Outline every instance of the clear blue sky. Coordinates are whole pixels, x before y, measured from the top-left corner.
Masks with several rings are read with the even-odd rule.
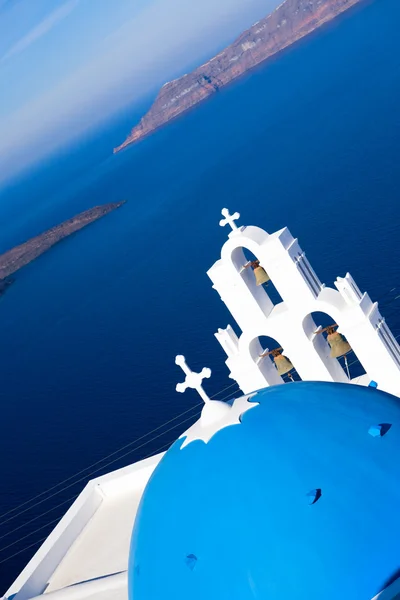
[[[33,162],[55,151],[60,144],[64,144],[106,119],[114,112],[139,99],[172,77],[185,72],[185,68],[233,40],[236,35],[269,12],[278,4],[278,0],[154,0],[0,0],[0,184]]]

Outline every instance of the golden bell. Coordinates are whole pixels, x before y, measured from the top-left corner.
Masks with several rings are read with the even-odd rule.
[[[254,273],[256,280],[256,285],[259,286],[269,281],[271,279],[270,278],[266,272],[261,266],[258,266],[254,268]]]
[[[346,354],[351,351],[351,346],[344,338],[341,334],[336,331],[327,335],[327,341],[331,348],[330,356],[333,358],[338,358]]]
[[[277,370],[279,375],[283,376],[294,368],[292,364],[289,359],[281,354],[277,355],[279,356],[274,356],[273,360],[274,360]]]

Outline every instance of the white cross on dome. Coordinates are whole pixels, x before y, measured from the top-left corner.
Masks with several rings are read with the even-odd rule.
[[[195,389],[203,400],[206,403],[210,402],[210,399],[204,390],[202,386],[202,381],[206,378],[211,378],[211,369],[207,368],[203,368],[200,373],[196,373],[191,370],[186,363],[185,357],[181,355],[177,355],[175,359],[175,363],[180,366],[186,375],[185,382],[176,384],[176,392],[184,393],[188,388]]]
[[[205,403],[202,410],[200,419],[194,423],[192,427],[181,436],[186,438],[182,444],[181,449],[195,440],[201,440],[207,443],[216,432],[226,427],[233,425],[239,425],[241,422],[240,418],[243,413],[258,405],[247,401],[254,395],[243,396],[236,400],[232,406],[226,402],[210,399],[202,387],[202,379],[211,377],[211,369],[204,367],[200,373],[193,372],[188,366],[184,356],[178,355],[175,359],[175,363],[180,366],[186,375],[185,381],[176,385],[176,391],[183,393],[189,388],[194,389],[197,391]]]

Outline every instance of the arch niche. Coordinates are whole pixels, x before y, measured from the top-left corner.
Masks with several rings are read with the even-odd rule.
[[[255,272],[255,263],[259,261],[259,266],[264,270],[268,277],[269,276],[267,271],[260,262],[260,260],[251,250],[246,247],[237,247],[232,251],[231,258],[233,265],[240,276],[253,296],[258,302],[262,296],[267,297],[272,307],[283,302],[283,300],[275,286],[272,279],[257,285],[257,282]]]
[[[315,350],[324,362],[334,368],[339,375],[337,380],[341,381],[350,380],[365,374],[365,370],[353,350],[349,344],[347,353],[336,357],[334,356],[335,350],[330,344],[331,337],[329,334],[333,332],[328,328],[333,327],[335,332],[339,331],[343,342],[343,349],[345,352],[347,341],[340,329],[340,323],[335,322],[333,318],[328,314],[324,312],[312,312],[305,317],[303,321],[303,327],[306,334],[309,339],[313,344]]]
[[[301,379],[292,363],[290,371],[280,374],[278,370],[278,365],[281,364],[283,368],[287,368],[291,365],[290,357],[286,356],[277,340],[268,336],[262,335],[255,338],[250,342],[249,349],[252,359],[258,367],[263,375],[267,380],[270,386],[279,383],[285,383],[302,380]],[[274,357],[274,351],[276,351],[276,355]],[[282,355],[282,360],[278,357]]]

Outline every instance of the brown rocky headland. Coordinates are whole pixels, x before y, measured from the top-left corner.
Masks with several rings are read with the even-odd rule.
[[[142,139],[212,95],[221,88],[262,62],[289,46],[361,1],[362,0],[284,0],[273,12],[244,32],[229,46],[217,55],[194,71],[164,85],[161,89],[155,101],[148,112],[132,130],[130,134],[122,144],[113,150],[115,154],[127,146]]]
[[[0,295],[6,291],[6,289],[14,282],[9,276],[28,264],[65,238],[85,227],[125,204],[124,201],[97,206],[85,211],[40,234],[0,255]]]

